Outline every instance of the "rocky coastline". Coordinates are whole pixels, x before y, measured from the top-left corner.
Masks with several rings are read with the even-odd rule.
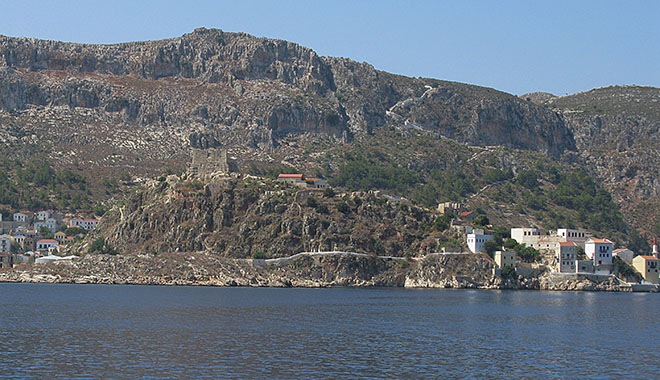
[[[657,287],[636,288],[611,276],[568,276],[545,272],[526,277],[504,278],[493,274],[494,264],[485,254],[437,254],[415,259],[384,257],[345,253],[311,253],[297,255],[283,260],[235,259],[222,257],[206,252],[182,253],[119,255],[115,256],[90,254],[75,260],[66,260],[45,264],[20,265],[11,270],[0,271],[0,282],[153,285],[184,286],[298,287],[305,288],[338,287],[386,287],[515,290],[596,291],[630,292],[635,291],[658,291]]]

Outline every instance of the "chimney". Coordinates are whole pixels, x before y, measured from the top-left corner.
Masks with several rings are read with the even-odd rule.
[[[658,248],[657,241],[657,237],[655,237],[654,240],[652,250],[652,255],[657,258],[659,258]]]

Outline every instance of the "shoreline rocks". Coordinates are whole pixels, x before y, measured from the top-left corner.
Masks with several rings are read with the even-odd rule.
[[[596,281],[592,278],[568,278],[550,273],[543,273],[537,277],[506,279],[492,276],[492,263],[482,255],[476,254],[454,255],[432,255],[416,260],[396,260],[386,258],[340,254],[308,255],[299,256],[281,265],[263,265],[250,259],[229,259],[205,252],[185,253],[176,253],[156,255],[125,255],[119,256],[87,255],[73,261],[31,265],[0,272],[0,282],[151,285],[183,286],[258,287],[291,287],[310,288],[333,287],[388,287],[511,290],[588,291],[607,291],[632,292],[634,287],[619,283],[614,277],[608,277],[601,281]]]

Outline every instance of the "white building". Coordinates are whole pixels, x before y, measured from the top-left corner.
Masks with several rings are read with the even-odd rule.
[[[612,259],[613,243],[606,239],[591,238],[585,242],[585,253],[589,258],[593,260],[594,266],[601,265],[612,265]]]
[[[4,235],[0,235],[0,252],[4,252],[9,253],[11,250],[11,237],[10,235],[2,234]]]
[[[284,173],[278,175],[278,181],[285,182],[293,184],[297,186],[306,187],[307,185],[305,178],[303,174],[290,174]]]
[[[53,218],[47,218],[45,222],[47,227],[51,233],[55,233],[57,230],[58,225],[56,220]]]
[[[493,240],[494,236],[492,235],[471,233],[467,235],[467,244],[469,249],[474,253],[485,252],[484,246],[486,241]]]
[[[577,245],[573,242],[560,242],[557,248],[555,257],[557,261],[557,265],[556,268],[558,272],[563,273],[576,273]]]
[[[506,266],[510,266],[515,268],[516,264],[516,253],[513,251],[504,250],[506,251],[496,251],[494,256],[494,260],[500,269]]]
[[[37,214],[37,219],[41,221],[44,221],[51,217],[51,212],[49,211],[39,211]]]
[[[36,242],[36,250],[42,252],[48,252],[51,248],[52,247],[57,247],[58,243],[56,240],[50,239],[41,239]]]
[[[539,231],[535,228],[511,228],[511,238],[515,240],[520,244],[524,244],[528,245],[537,243],[540,235]]]
[[[571,229],[558,229],[556,232],[556,236],[563,238],[567,242],[573,242],[579,245],[584,245],[584,244],[588,237],[586,232],[581,230]]]
[[[34,228],[37,232],[38,235],[43,227],[47,229],[46,223],[43,221],[37,221],[39,222],[35,222],[33,226]]]
[[[35,259],[35,263],[39,264],[40,263],[46,263],[55,262],[61,260],[62,260],[62,258],[58,256],[52,255],[47,255],[49,256],[39,257]]]
[[[70,223],[68,224],[71,226],[80,227],[86,230],[90,230],[94,229],[97,225],[99,221],[98,219],[71,219]]]
[[[620,248],[613,251],[612,254],[613,257],[618,257],[622,260],[630,265],[632,265],[633,258],[634,256],[634,252],[626,248]]]
[[[18,212],[13,214],[13,220],[14,222],[18,222],[25,223],[27,220],[27,215],[23,213]]]
[[[328,187],[327,181],[317,178],[308,178],[307,180],[306,178],[307,187],[310,188],[320,189],[324,189]]]

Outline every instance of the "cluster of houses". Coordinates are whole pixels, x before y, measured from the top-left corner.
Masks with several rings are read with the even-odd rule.
[[[75,236],[80,236],[79,232],[66,234],[76,228],[88,231],[95,228],[99,221],[92,218],[79,218],[49,210],[44,210],[37,212],[18,212],[11,214],[11,219],[5,220],[0,213],[0,268],[11,268],[15,263],[32,262],[45,262],[54,261],[62,257],[55,256],[63,253],[69,244],[73,243]]]
[[[327,181],[317,178],[307,178],[302,174],[279,174],[278,181],[292,184],[302,188],[313,189],[324,189],[328,187]]]
[[[615,267],[613,261],[615,256],[633,267],[641,274],[645,281],[656,284],[660,283],[659,276],[660,259],[658,252],[657,239],[653,245],[652,255],[635,255],[633,251],[626,248],[613,249],[615,244],[610,240],[592,237],[585,231],[570,229],[563,229],[542,233],[536,228],[511,228],[511,237],[519,244],[536,249],[547,257],[551,257],[550,266],[556,273],[576,273],[610,275]],[[474,253],[485,252],[486,241],[495,239],[493,235],[485,234],[483,230],[471,229],[466,234],[468,248]],[[517,265],[516,252],[505,250],[495,252],[495,261],[501,269],[506,265]],[[585,255],[579,255],[579,248],[583,249]]]

